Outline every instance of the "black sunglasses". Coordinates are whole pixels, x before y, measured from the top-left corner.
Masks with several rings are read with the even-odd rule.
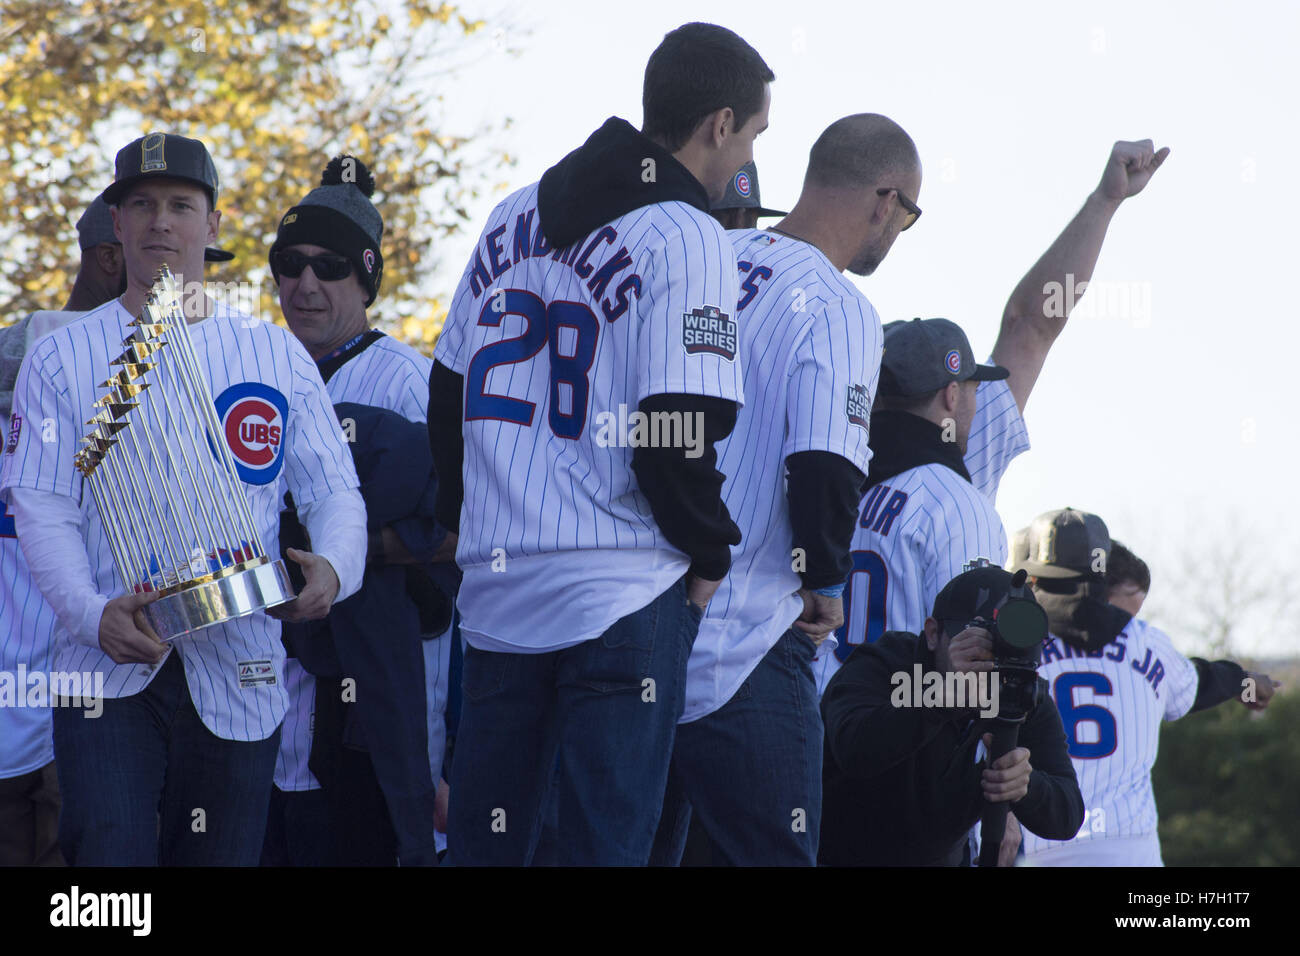
[[[282,274],[291,278],[298,278],[307,266],[311,267],[317,279],[323,281],[335,281],[343,279],[351,274],[353,267],[351,260],[344,256],[332,254],[310,256],[291,250],[277,251],[272,258],[272,266],[277,275]]]
[[[921,215],[922,210],[901,191],[895,187],[886,187],[877,190],[877,195],[883,197],[892,192],[896,193],[900,204],[908,214],[901,231],[905,231],[913,225]]]

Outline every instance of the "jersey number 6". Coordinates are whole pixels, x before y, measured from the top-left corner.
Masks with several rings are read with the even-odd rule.
[[[498,327],[504,315],[515,315],[524,319],[525,327],[521,335],[484,346],[475,354],[468,368],[465,420],[493,419],[525,426],[532,426],[536,403],[486,391],[486,377],[493,368],[530,361],[549,343],[550,373],[548,422],[555,435],[568,439],[579,439],[585,426],[590,387],[587,375],[595,356],[599,324],[590,308],[582,303],[561,300],[546,304],[534,293],[518,290],[499,290],[488,297],[478,319],[479,326]],[[561,352],[562,332],[565,328],[574,330],[572,354]],[[562,408],[561,396],[567,397],[567,411]]]
[[[1113,713],[1098,704],[1075,705],[1073,696],[1075,688],[1082,687],[1090,688],[1095,696],[1109,696],[1113,692],[1110,680],[1104,675],[1091,672],[1072,672],[1059,675],[1053,685],[1052,693],[1056,700],[1061,719],[1066,732],[1069,756],[1078,759],[1097,759],[1109,756],[1115,750],[1117,742],[1117,726]],[[1082,722],[1096,723],[1098,730],[1098,739],[1094,742],[1081,742],[1078,738],[1078,725]]]

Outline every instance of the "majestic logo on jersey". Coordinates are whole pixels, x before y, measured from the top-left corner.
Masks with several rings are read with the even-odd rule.
[[[273,666],[270,660],[239,661],[237,667],[240,685],[241,689],[255,687],[260,684],[273,685],[277,682]]]
[[[683,314],[683,345],[687,354],[705,353],[718,355],[729,361],[735,361],[738,335],[736,322],[716,307],[707,305]]]
[[[866,387],[859,384],[848,385],[847,393],[846,414],[850,423],[869,430],[869,422],[871,407],[870,395]]]
[[[736,175],[734,182],[735,188],[738,194],[743,197],[748,197],[750,194],[750,180],[746,172],[742,171]]]
[[[9,434],[5,450],[6,453],[12,454],[16,449],[18,444],[22,423],[22,416],[16,414],[11,417]]]
[[[960,352],[954,348],[947,355],[945,361],[948,370],[954,374],[959,374],[961,370],[961,359]]]
[[[233,456],[239,476],[246,483],[258,485],[269,484],[277,478],[283,466],[283,439],[288,410],[287,400],[279,391],[259,382],[246,382],[230,386],[217,399],[215,403],[224,438]]]
[[[374,273],[375,257],[373,250],[369,249],[365,249],[363,253],[363,262],[368,273]]]

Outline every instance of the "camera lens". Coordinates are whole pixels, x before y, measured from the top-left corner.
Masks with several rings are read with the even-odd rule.
[[[997,623],[1000,636],[1007,644],[1020,649],[1030,649],[1040,644],[1048,637],[1048,624],[1046,612],[1035,602],[1023,599],[1010,599],[998,610]]]

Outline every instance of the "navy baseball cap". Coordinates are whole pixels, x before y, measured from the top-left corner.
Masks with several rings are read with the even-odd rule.
[[[931,616],[940,622],[951,621],[965,623],[978,617],[990,620],[996,619],[997,612],[1006,602],[1016,585],[1014,574],[996,566],[984,566],[965,571],[950,580],[937,595]],[[1031,591],[1026,588],[1018,597],[1037,603]]]
[[[1052,579],[1067,579],[1091,576],[1105,572],[1105,561],[1111,549],[1111,539],[1106,525],[1099,516],[1070,508],[1040,514],[1031,524],[1022,555],[1017,562],[1017,568],[1023,568],[1036,577]]]
[[[117,243],[111,212],[103,197],[97,196],[90,204],[76,223],[80,249],[84,251],[102,243]]]
[[[711,206],[711,211],[740,208],[747,209],[756,209],[760,217],[785,217],[787,212],[763,208],[759,196],[759,188],[755,162],[749,161],[732,178],[722,199]]]
[[[218,192],[218,178],[213,161],[205,145],[198,140],[161,132],[153,132],[133,141],[117,153],[115,161],[115,181],[101,194],[107,204],[116,205],[131,186],[145,178],[164,177],[185,180],[206,189],[215,209]]]
[[[1009,371],[1001,366],[977,364],[965,333],[954,323],[944,318],[914,319],[909,321],[899,320],[885,324],[883,342],[884,350],[878,389],[881,394],[899,397],[913,396],[935,391],[952,382],[1001,380],[1009,377]]]

